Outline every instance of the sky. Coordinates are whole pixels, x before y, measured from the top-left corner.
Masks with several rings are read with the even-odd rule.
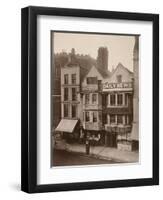
[[[53,33],[54,39],[53,37],[54,45],[54,51],[55,53],[59,53],[64,51],[68,53],[71,52],[71,48],[75,48],[76,55],[77,54],[88,54],[92,57],[96,59],[97,57],[98,48],[101,47],[107,47],[108,49],[109,54],[108,59],[108,68],[110,71],[117,66],[119,62],[121,63],[127,68],[131,71],[133,71],[133,56],[134,40],[135,42],[134,36],[130,35],[115,35],[111,34],[107,35],[98,34],[68,33],[55,32]]]

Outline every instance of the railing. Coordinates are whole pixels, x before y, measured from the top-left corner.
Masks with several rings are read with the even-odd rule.
[[[109,124],[105,124],[105,130],[109,132],[120,133],[126,133],[131,132],[131,127],[132,129],[131,125],[115,125],[117,124],[113,125]]]
[[[133,110],[132,106],[117,106],[115,107],[105,107],[105,110],[104,108],[103,113],[116,114],[132,114]]]

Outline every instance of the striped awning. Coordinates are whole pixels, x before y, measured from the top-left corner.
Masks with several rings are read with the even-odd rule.
[[[72,133],[74,130],[77,124],[78,120],[66,119],[62,119],[55,130],[55,131],[64,132]]]

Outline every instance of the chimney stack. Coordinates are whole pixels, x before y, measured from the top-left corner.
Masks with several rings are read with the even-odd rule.
[[[98,50],[97,63],[97,67],[103,69],[105,71],[109,70],[108,69],[108,51],[107,47],[100,47]]]

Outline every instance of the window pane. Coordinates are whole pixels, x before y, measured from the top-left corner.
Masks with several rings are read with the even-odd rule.
[[[110,115],[110,123],[115,123],[116,122],[115,115]]]
[[[129,94],[125,93],[125,105],[129,104],[128,103],[128,95]]]
[[[72,105],[72,118],[75,118],[77,115],[77,106],[76,105]]]
[[[64,104],[64,117],[68,117],[68,104]]]
[[[119,124],[123,124],[123,115],[117,115],[117,123]]]
[[[97,122],[97,112],[93,112],[93,122]]]
[[[87,84],[98,84],[98,82],[97,77],[87,77]]]
[[[85,118],[86,122],[90,121],[89,114],[89,112],[85,112]]]
[[[122,105],[123,103],[123,95],[122,94],[118,94],[117,97],[117,103],[118,105]]]
[[[85,94],[85,104],[89,104],[89,94]]]
[[[110,105],[115,105],[115,94],[111,94],[110,97]]]
[[[103,112],[99,111],[99,122],[102,122],[102,113]]]
[[[71,79],[72,77],[72,84],[76,84],[76,74],[72,74]]]
[[[117,82],[120,83],[122,82],[122,75],[117,75]]]
[[[68,99],[68,88],[64,88],[64,101],[67,101]]]
[[[68,74],[65,74],[64,77],[64,84],[68,84]]]
[[[95,104],[97,100],[97,94],[92,94],[92,103]]]
[[[85,121],[85,112],[83,112],[83,121]]]
[[[128,117],[129,116],[125,115],[125,123],[127,126],[128,122]]]
[[[76,88],[72,88],[72,101],[76,101],[77,99],[77,97]]]

